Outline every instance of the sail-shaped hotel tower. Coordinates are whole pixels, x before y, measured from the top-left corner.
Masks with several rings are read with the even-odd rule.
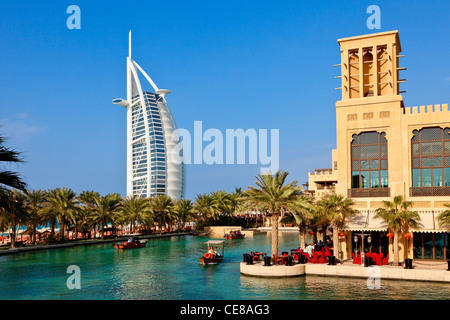
[[[113,103],[126,108],[127,112],[127,196],[134,196],[153,197],[159,194],[165,194],[176,200],[185,197],[185,164],[172,161],[170,156],[175,147],[179,150],[178,142],[171,139],[173,131],[177,128],[173,116],[165,98],[171,91],[163,89],[159,89],[148,75],[131,57],[131,30],[129,36],[129,55],[127,59],[127,99],[114,99]],[[144,91],[140,81],[138,71],[148,82],[155,92]]]

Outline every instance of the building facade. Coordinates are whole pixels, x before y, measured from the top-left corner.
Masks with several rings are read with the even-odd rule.
[[[445,204],[450,202],[450,111],[447,104],[415,107],[405,107],[400,86],[407,80],[402,77],[405,68],[401,65],[402,51],[398,31],[391,31],[341,39],[338,40],[341,54],[340,72],[342,99],[336,102],[337,143],[333,155],[333,167],[328,177],[332,177],[334,192],[352,199],[361,214],[346,223],[345,236],[341,237],[341,248],[344,258],[351,257],[352,252],[363,249],[390,254],[389,259],[393,257],[392,245],[386,235],[388,229],[385,222],[374,218],[375,210],[383,206],[383,200],[393,201],[394,196],[402,195],[405,200],[414,202],[412,209],[420,214],[420,227],[415,230],[411,229],[412,238],[407,240],[401,235],[400,260],[407,257],[419,260],[441,260],[450,259],[450,234],[448,229],[439,225],[438,214],[448,209]],[[309,186],[313,181],[314,177],[310,176]]]
[[[172,160],[171,156],[175,149],[180,150],[178,141],[173,141],[172,136],[177,127],[174,119],[165,97],[171,91],[163,89],[159,89],[148,75],[131,57],[131,31],[130,34],[129,55],[127,59],[127,99],[114,99],[113,103],[125,107],[127,111],[127,196],[153,197],[159,194],[165,194],[174,199],[184,198],[185,192],[185,168],[183,163]],[[139,79],[139,73],[141,74],[155,92],[145,91]]]

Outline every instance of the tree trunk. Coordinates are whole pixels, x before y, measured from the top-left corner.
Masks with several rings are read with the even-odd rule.
[[[394,234],[393,246],[394,246],[394,265],[399,265],[399,232],[397,231],[395,231]]]
[[[60,227],[59,234],[61,238],[64,238],[64,234],[65,224],[64,218],[63,218],[60,224]]]
[[[272,255],[278,256],[278,215],[276,214],[272,214],[271,220],[272,224]]]
[[[55,235],[53,234],[55,234],[55,223],[54,219],[51,219],[50,225],[51,229],[51,234]]]
[[[16,228],[14,225],[11,229],[10,239],[11,243],[11,248],[15,248],[16,240]]]
[[[300,248],[304,250],[306,247],[306,228],[301,226],[300,226],[299,230],[300,242]]]
[[[316,244],[318,242],[317,237],[317,228],[315,227],[312,228],[313,233],[312,238],[313,236],[313,244]]]
[[[33,233],[31,237],[31,242],[33,245],[36,241],[36,228],[37,228],[36,224],[33,224]]]
[[[334,225],[333,230],[333,254],[338,260],[339,258],[340,246],[339,235],[339,231]]]

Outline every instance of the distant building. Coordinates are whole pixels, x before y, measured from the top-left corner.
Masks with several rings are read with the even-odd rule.
[[[153,197],[159,194],[165,194],[174,199],[179,199],[185,197],[185,168],[183,163],[179,164],[172,162],[170,155],[177,143],[171,140],[172,133],[177,128],[171,111],[165,99],[166,94],[170,94],[170,90],[159,89],[147,74],[131,57],[131,31],[130,34],[129,55],[127,59],[127,100],[115,99],[113,103],[127,108],[127,196],[134,196]],[[144,91],[139,79],[138,70],[144,77],[156,92]]]

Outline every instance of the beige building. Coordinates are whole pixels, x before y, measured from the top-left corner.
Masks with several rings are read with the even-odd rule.
[[[389,261],[393,258],[392,245],[386,235],[388,231],[384,222],[373,218],[375,210],[383,205],[382,200],[392,200],[394,196],[401,195],[407,200],[414,203],[413,209],[421,215],[421,227],[417,230],[413,230],[407,254],[402,246],[400,253],[400,260],[407,256],[416,260],[441,260],[450,259],[450,234],[446,228],[440,228],[436,216],[447,208],[443,205],[450,202],[450,112],[447,104],[415,107],[405,107],[401,93],[401,84],[407,80],[402,78],[405,69],[401,63],[402,51],[398,31],[392,31],[339,39],[341,56],[340,72],[342,99],[336,102],[337,148],[332,152],[332,169],[327,169],[326,174],[309,173],[309,192],[321,198],[328,190],[353,199],[361,215],[346,224],[345,235],[341,240],[344,259],[352,256],[352,251],[361,250],[363,237],[365,250],[369,250],[389,254]]]

